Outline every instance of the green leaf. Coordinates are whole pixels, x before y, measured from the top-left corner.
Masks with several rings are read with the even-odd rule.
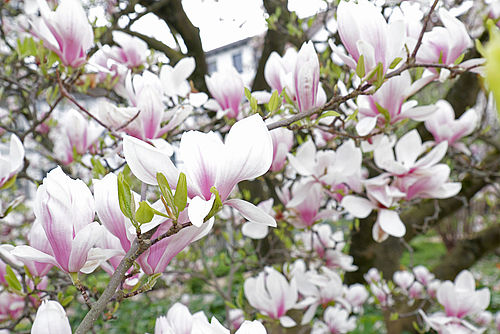
[[[357,115],[359,111],[359,109],[356,109],[351,115],[350,114],[346,120],[347,121],[353,120],[356,119]]]
[[[178,209],[178,213],[176,214],[177,219],[178,218],[178,214],[184,210],[187,204],[187,185],[186,176],[185,174],[181,172],[179,176],[179,177],[174,197],[174,203],[177,209]]]
[[[321,119],[325,117],[331,117],[329,116],[340,117],[341,115],[341,114],[335,111],[331,110],[323,113],[317,118],[316,123]]]
[[[396,312],[394,312],[390,314],[390,320],[393,321],[397,320],[399,318],[399,314]]]
[[[171,189],[169,184],[166,178],[162,173],[158,172],[156,176],[157,181],[161,192],[169,208],[175,211],[177,208],[174,202],[174,196]]]
[[[18,279],[18,278],[12,269],[10,265],[7,264],[5,269],[6,269],[5,279],[9,287],[13,289],[15,291],[22,292],[22,286]]]
[[[139,203],[139,207],[136,212],[135,214],[135,218],[138,223],[141,224],[149,223],[153,218],[154,216],[154,212],[147,202],[143,201]]]
[[[486,58],[486,51],[480,40],[476,38],[475,41],[475,46],[479,54],[484,58]]]
[[[359,57],[356,69],[356,73],[360,79],[364,77],[366,73],[365,72],[365,64],[364,57],[363,55],[359,55],[361,56]]]
[[[246,87],[244,88],[245,96],[249,102],[250,101],[251,101],[253,97],[252,98],[251,91]]]
[[[402,58],[400,57],[396,57],[398,58],[395,58],[392,62],[389,67],[389,69],[394,69],[402,60]]]
[[[500,113],[500,32],[498,28],[492,27],[490,30],[490,41],[486,48],[486,79],[489,88],[492,92],[495,99],[498,112]]]
[[[382,63],[379,62],[376,68],[376,79],[375,84],[378,89],[383,83],[384,81],[384,72]]]
[[[130,219],[136,227],[135,216],[135,204],[130,187],[126,181],[124,176],[121,172],[117,177],[118,187],[118,192],[119,202],[120,208],[123,214]]]
[[[11,187],[15,184],[16,178],[18,176],[14,175],[0,188],[2,190],[7,189]]]
[[[379,113],[383,115],[385,119],[387,124],[389,124],[391,120],[391,117],[387,109],[386,109],[376,102],[375,103],[375,104]]]
[[[465,53],[461,54],[455,61],[454,64],[456,65],[460,64],[463,60],[465,55]]]
[[[273,112],[279,108],[280,102],[280,98],[277,90],[275,90],[272,94],[268,103],[267,107],[269,112]]]
[[[93,167],[92,171],[94,178],[100,178],[106,175],[107,174],[107,170],[106,169],[99,160],[94,157],[91,158],[91,163]]]
[[[204,220],[205,222],[207,221],[217,213],[222,207],[222,203],[217,189],[213,186],[210,190],[211,193],[215,195],[215,200],[213,204],[211,209],[208,214],[205,218]]]
[[[74,298],[75,297],[70,295],[70,296],[65,297],[65,298],[60,301],[61,306],[65,307],[68,306],[73,300]]]

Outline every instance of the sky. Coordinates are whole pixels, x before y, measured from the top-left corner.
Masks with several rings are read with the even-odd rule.
[[[184,9],[194,25],[200,28],[200,33],[204,50],[208,51],[248,37],[257,35],[266,31],[266,27],[265,14],[263,10],[262,0],[183,0]],[[172,47],[175,47],[175,42],[169,31],[165,23],[151,14],[147,14],[131,26],[135,30],[155,38]],[[305,17],[313,15],[322,9],[327,8],[323,0],[289,0],[289,10],[296,11],[299,17]]]

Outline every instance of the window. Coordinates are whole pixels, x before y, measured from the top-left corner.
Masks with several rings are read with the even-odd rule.
[[[207,69],[209,74],[211,74],[217,71],[217,64],[216,60],[212,60],[207,63],[207,67],[208,67]]]
[[[238,72],[241,73],[243,72],[242,57],[241,53],[239,52],[232,55],[232,57],[233,65]]]

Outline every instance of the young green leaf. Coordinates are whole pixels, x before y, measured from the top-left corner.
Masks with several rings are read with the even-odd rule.
[[[17,277],[12,269],[10,265],[7,264],[5,269],[6,269],[5,279],[9,287],[16,291],[21,292],[22,290],[22,286]]]
[[[154,215],[154,210],[150,207],[148,203],[144,201],[143,201],[139,203],[139,207],[135,213],[135,217],[136,221],[140,224],[144,224],[148,223],[153,219]]]
[[[210,190],[210,192],[216,196],[215,200],[210,211],[207,215],[204,220],[205,222],[207,221],[217,213],[222,207],[222,203],[217,189],[213,186]]]
[[[176,207],[174,201],[174,196],[168,182],[166,178],[163,174],[158,172],[156,176],[157,181],[161,192],[166,201],[168,206],[173,209]]]
[[[268,103],[268,110],[269,112],[273,112],[279,108],[280,102],[280,98],[277,90],[275,90],[272,94]]]
[[[118,183],[118,192],[119,202],[120,208],[123,214],[131,220],[134,225],[135,223],[135,204],[130,187],[125,180],[124,176],[121,172],[117,177]]]
[[[365,67],[364,56],[362,55],[360,55],[358,61],[358,63],[356,69],[356,73],[360,79],[364,77],[366,73],[365,72]]]
[[[179,213],[183,211],[187,204],[187,185],[186,176],[184,173],[180,173],[174,197],[174,203],[179,212],[176,215],[177,218]]]

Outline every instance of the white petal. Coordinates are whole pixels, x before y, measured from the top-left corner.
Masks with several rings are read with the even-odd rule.
[[[364,136],[369,134],[375,127],[377,122],[378,117],[363,117],[356,125],[356,130],[360,136]]]
[[[376,206],[370,201],[368,199],[357,196],[347,195],[342,199],[341,204],[349,213],[355,217],[360,218],[366,218]]]
[[[291,317],[287,316],[283,316],[279,318],[280,322],[280,323],[283,327],[288,328],[293,327],[297,325],[296,323]]]
[[[211,199],[207,201],[196,195],[190,202],[188,208],[188,216],[191,222],[195,226],[200,227],[203,223],[205,217],[207,216],[211,209],[215,199],[215,196],[212,196]]]
[[[401,237],[405,235],[406,231],[405,225],[401,220],[398,213],[394,211],[383,209],[379,211],[377,221],[379,224],[381,229],[388,234],[397,237]]]
[[[268,233],[268,226],[262,224],[249,221],[249,222],[244,223],[242,227],[242,234],[250,238],[255,239],[262,239],[266,237]]]
[[[241,213],[246,219],[250,221],[268,226],[275,227],[277,226],[275,219],[263,210],[249,202],[239,199],[230,199],[232,200],[227,200],[223,203],[232,207]]]
[[[178,180],[179,172],[170,159],[168,154],[157,148],[133,137],[128,136],[124,136],[123,143],[123,150],[125,158],[133,174],[142,181],[148,184],[155,185],[157,184],[156,177],[157,172],[163,173],[171,186],[175,187]]]

